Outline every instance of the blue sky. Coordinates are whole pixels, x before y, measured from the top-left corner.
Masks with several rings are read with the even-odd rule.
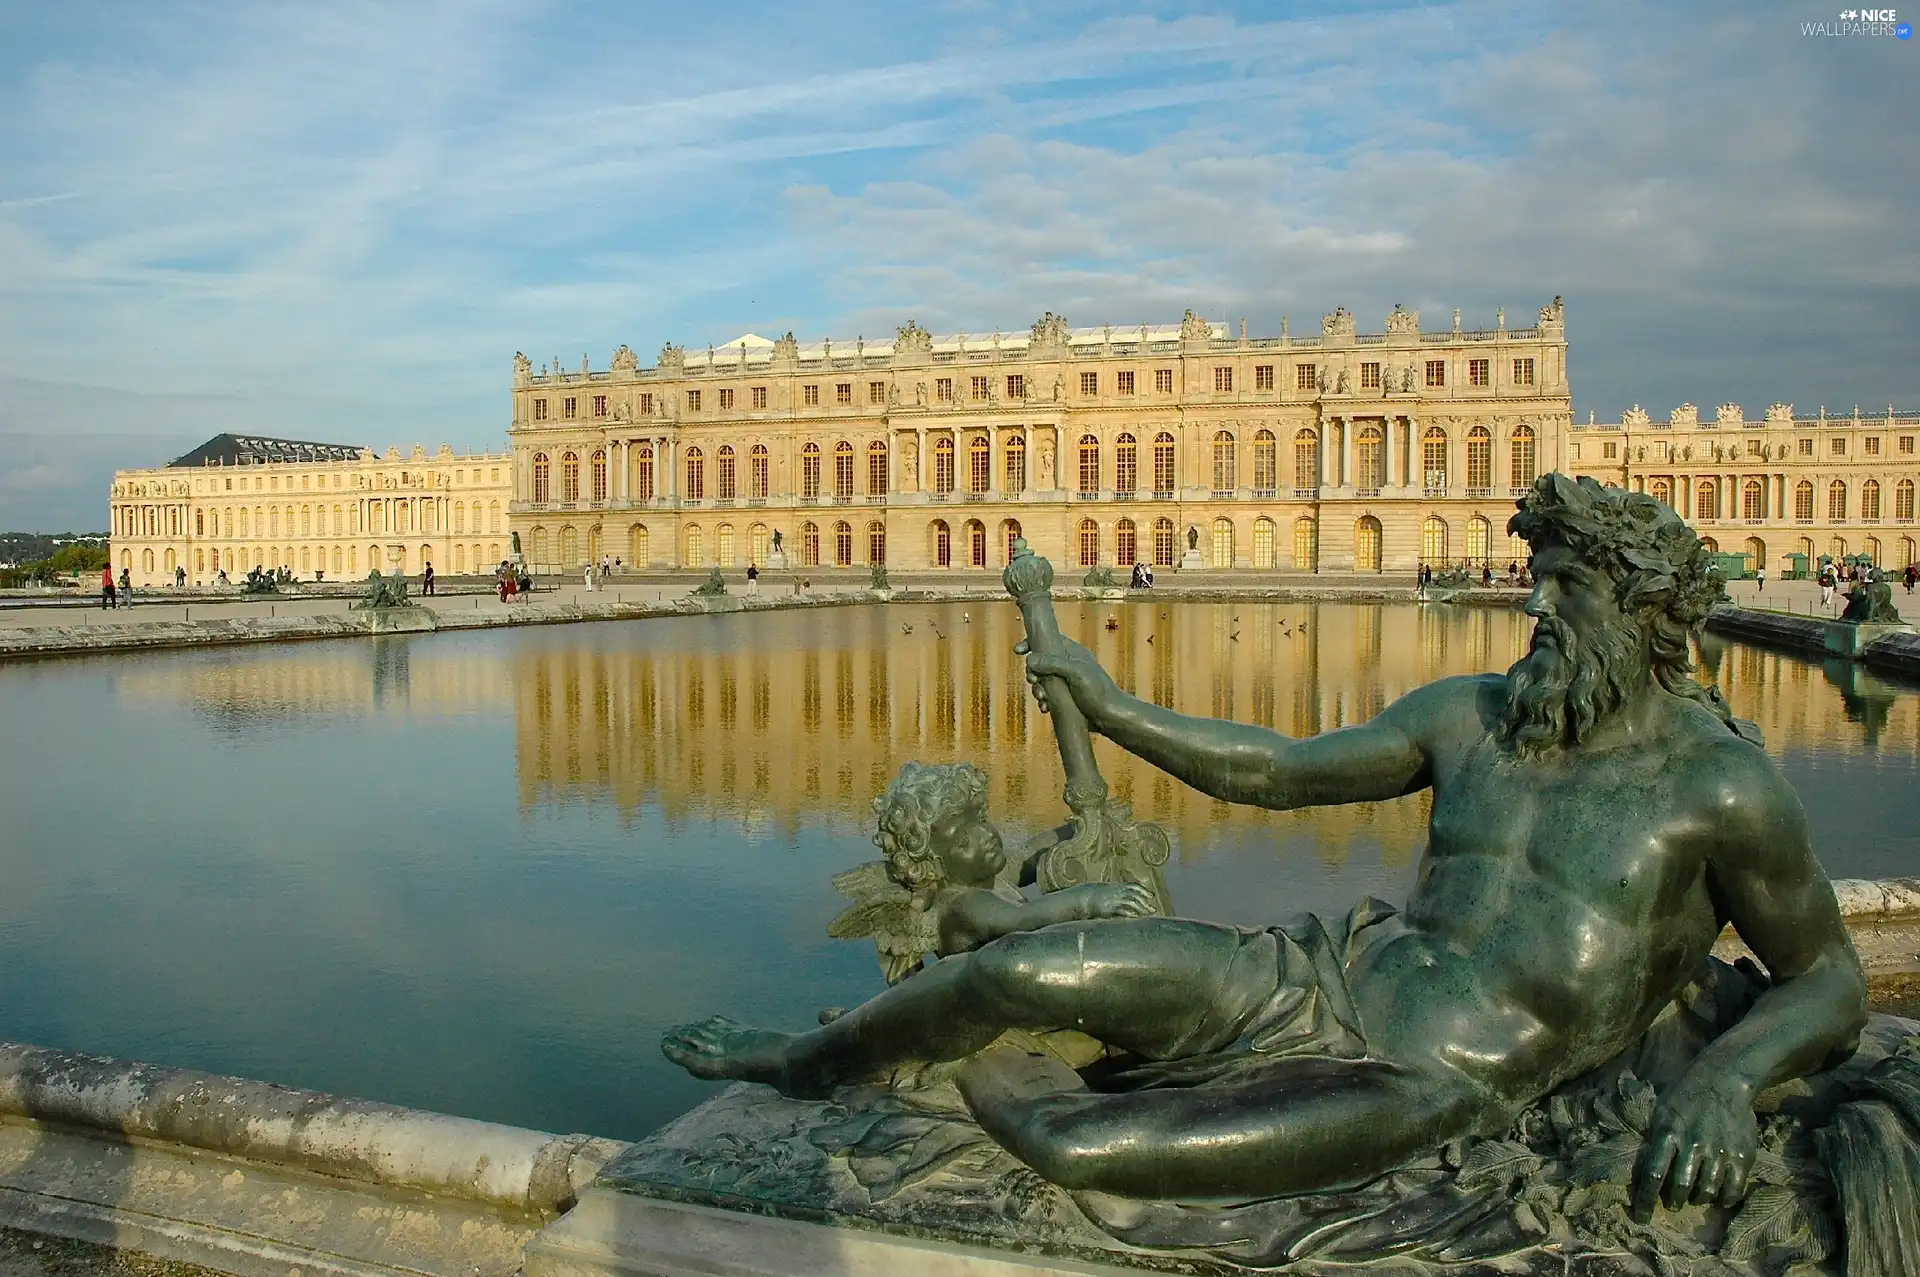
[[[101,526],[111,468],[159,462],[224,428],[364,444],[502,446],[512,353],[604,366],[613,347],[719,343],[744,331],[846,336],[889,332],[911,315],[934,330],[1019,328],[1052,309],[1076,324],[1174,322],[1187,306],[1268,332],[1346,304],[1371,328],[1398,301],[1443,324],[1457,305],[1471,326],[1566,295],[1576,409],[1609,417],[1636,401],[1659,413],[1681,402],[1919,407],[1920,41],[1802,37],[1800,24],[1836,16],[1829,3],[1389,3],[1208,6],[976,3],[694,6],[517,3],[110,3],[0,5],[0,528]]]

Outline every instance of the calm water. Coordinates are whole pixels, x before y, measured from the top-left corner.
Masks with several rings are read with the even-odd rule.
[[[0,667],[0,713],[9,730],[0,793],[8,834],[0,845],[0,1037],[197,1067],[560,1131],[636,1137],[709,1093],[665,1065],[656,1044],[665,1025],[719,1011],[796,1026],[880,987],[871,950],[823,936],[838,907],[829,875],[871,856],[868,803],[903,761],[970,759],[990,771],[994,808],[1012,838],[1059,818],[1061,775],[1047,721],[1024,695],[1011,606],[988,604],[711,617],[114,657]],[[1526,648],[1526,618],[1506,611],[1342,605],[1064,605],[1062,620],[1137,695],[1300,735],[1366,719],[1405,690],[1443,674],[1504,668]],[[1910,815],[1920,755],[1920,696],[1835,668],[1710,642],[1704,662],[1742,715],[1758,719],[1807,804],[1823,858],[1836,877],[1920,873]],[[1426,798],[1278,816],[1214,804],[1100,744],[1107,777],[1175,837],[1170,883],[1182,913],[1255,924],[1372,894],[1403,899],[1424,833]]]

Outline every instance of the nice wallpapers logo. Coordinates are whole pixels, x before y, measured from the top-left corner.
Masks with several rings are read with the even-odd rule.
[[[1898,20],[1896,8],[1876,9],[1847,9],[1840,11],[1836,21],[1802,21],[1801,35],[1812,37],[1852,37],[1856,36],[1877,37],[1891,36],[1904,41],[1912,37],[1912,24]]]

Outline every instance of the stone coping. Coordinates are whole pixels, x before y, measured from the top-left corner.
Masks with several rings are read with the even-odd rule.
[[[243,1079],[27,1045],[0,1044],[0,1115],[142,1141],[177,1145],[364,1184],[406,1189],[548,1217],[566,1210],[625,1143],[583,1135],[566,1136]]]

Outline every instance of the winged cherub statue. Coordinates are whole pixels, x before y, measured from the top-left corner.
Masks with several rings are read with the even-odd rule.
[[[835,876],[832,885],[855,903],[829,926],[829,935],[840,940],[873,937],[887,982],[895,985],[921,969],[927,952],[944,956],[973,950],[1002,936],[1068,921],[1146,916],[1156,910],[1152,890],[1137,883],[1086,883],[1026,899],[1009,869],[1001,837],[986,815],[986,774],[968,763],[931,765],[909,762],[873,805],[878,826],[873,840],[885,857]]]

